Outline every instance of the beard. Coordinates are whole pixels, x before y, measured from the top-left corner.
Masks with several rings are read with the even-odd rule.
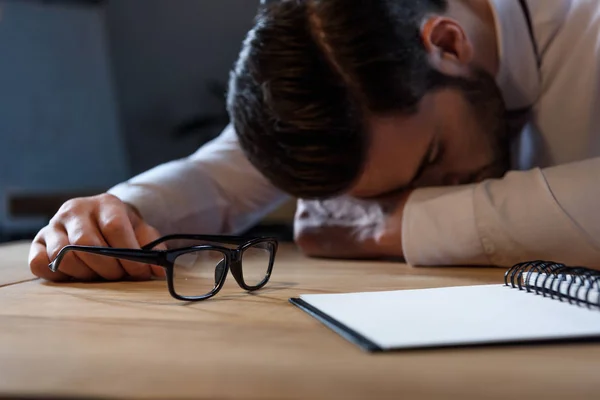
[[[465,96],[472,109],[482,134],[486,135],[489,144],[493,153],[493,161],[483,171],[479,171],[477,179],[478,181],[489,178],[500,178],[507,172],[510,167],[510,141],[509,126],[506,107],[502,94],[493,77],[488,73],[481,69],[473,69],[474,79],[465,81],[462,85],[462,89]]]
[[[445,75],[436,75],[436,88],[450,88],[457,89],[462,93],[474,116],[478,129],[484,137],[492,155],[491,163],[473,173],[469,180],[472,183],[482,181],[486,179],[501,178],[510,168],[510,147],[511,137],[507,109],[501,92],[492,75],[480,68],[472,67],[470,77],[453,77]]]

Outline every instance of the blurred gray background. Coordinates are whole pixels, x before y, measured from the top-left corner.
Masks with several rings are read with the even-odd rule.
[[[227,122],[224,99],[228,74],[239,52],[243,38],[252,24],[260,0],[0,0],[0,240],[29,237],[41,227],[64,199],[74,196],[98,193],[121,181],[161,163],[187,155],[220,132]],[[289,218],[289,209],[282,218]]]

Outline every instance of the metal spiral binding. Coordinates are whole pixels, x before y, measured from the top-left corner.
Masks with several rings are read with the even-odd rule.
[[[600,271],[582,267],[571,267],[560,263],[538,260],[539,261],[526,262],[515,265],[506,272],[504,278],[505,285],[522,290],[562,301],[567,301],[571,304],[593,308],[600,309]],[[596,295],[595,301],[589,297],[592,293]],[[580,296],[580,290],[584,290],[584,296]],[[535,281],[531,282],[532,278],[536,273]]]

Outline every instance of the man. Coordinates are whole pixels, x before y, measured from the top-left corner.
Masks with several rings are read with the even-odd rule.
[[[297,241],[307,254],[326,257],[404,257],[412,265],[446,265],[463,264],[508,266],[521,261],[541,258],[600,268],[600,215],[597,204],[600,193],[600,127],[600,3],[594,0],[433,0],[414,1],[282,0],[262,6],[254,29],[249,33],[232,77],[228,102],[232,123],[221,136],[188,157],[158,167],[112,189],[107,195],[69,201],[37,236],[31,248],[30,265],[34,274],[50,280],[146,279],[161,271],[132,263],[74,257],[61,265],[61,271],[52,274],[46,265],[66,243],[138,248],[163,233],[240,232],[291,195],[306,199],[299,202],[295,223]]]

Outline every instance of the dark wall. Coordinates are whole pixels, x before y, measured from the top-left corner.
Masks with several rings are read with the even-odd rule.
[[[13,221],[8,210],[8,199],[17,195],[67,191],[108,187],[126,178],[128,174],[124,144],[119,129],[106,38],[103,7],[80,3],[24,1],[0,1],[0,229],[14,229],[29,224],[25,221]]]
[[[197,131],[192,135],[175,137],[170,134],[179,124],[194,116],[221,115],[224,111],[224,92],[217,98],[206,89],[212,80],[226,84],[230,69],[238,55],[243,38],[251,27],[259,1],[255,0],[110,0],[107,5],[107,23],[113,63],[113,71],[118,97],[121,126],[127,146],[128,161],[132,173],[136,174],[160,163],[190,154],[205,140],[218,134],[224,122],[218,122],[210,128]]]
[[[229,72],[239,52],[243,38],[251,27],[259,0],[109,0],[94,2],[73,0],[51,1],[0,1],[0,149],[0,234],[17,230],[34,231],[46,222],[38,218],[12,218],[7,203],[17,195],[45,195],[49,193],[66,193],[107,188],[155,165],[190,154],[205,141],[217,135],[226,123],[223,87],[216,96],[207,89],[214,82],[226,84]],[[192,117],[221,116],[206,129],[193,130],[188,136],[173,136],[175,128]]]

